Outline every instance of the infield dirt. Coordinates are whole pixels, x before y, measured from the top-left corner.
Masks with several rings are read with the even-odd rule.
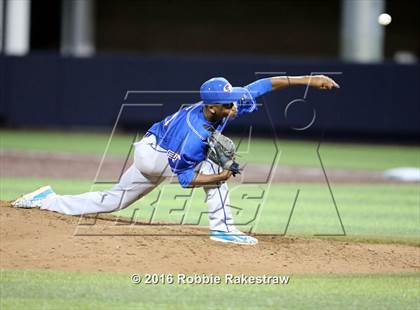
[[[32,152],[3,150],[1,153],[1,158],[3,169],[2,176],[70,179],[74,178],[92,180],[94,179],[101,162],[100,156],[50,152]],[[275,183],[303,182],[310,183],[323,183],[326,181],[324,173],[321,167],[299,167],[285,166],[280,163],[274,171],[270,165],[254,164],[250,164],[246,165],[240,176],[236,178],[232,178],[230,182],[236,182],[240,181],[250,183],[254,182],[263,183],[268,181],[271,176],[271,181]],[[330,182],[337,183],[395,183],[399,181],[386,179],[381,171],[375,171],[326,168],[326,173]],[[98,181],[105,180],[118,180],[122,170],[126,169],[131,163],[131,159],[126,163],[124,157],[107,156],[102,165],[98,175]]]
[[[264,274],[329,273],[371,273],[420,271],[420,248],[415,246],[391,244],[371,244],[308,238],[272,236],[257,236],[259,244],[255,246],[246,246],[218,243],[208,238],[206,229],[188,226],[170,225],[146,225],[139,223],[128,225],[119,225],[118,231],[125,236],[110,236],[106,234],[112,226],[118,225],[114,217],[101,215],[89,229],[96,232],[96,236],[79,236],[78,231],[80,218],[36,209],[15,209],[2,202],[0,209],[0,269],[49,269],[88,272],[92,271],[149,273]]]

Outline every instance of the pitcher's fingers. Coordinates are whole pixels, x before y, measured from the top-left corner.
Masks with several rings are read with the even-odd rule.
[[[332,82],[334,87],[336,88],[340,88],[339,84],[335,82],[335,81],[331,79]]]

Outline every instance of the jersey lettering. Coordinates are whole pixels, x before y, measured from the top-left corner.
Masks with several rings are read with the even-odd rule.
[[[167,154],[168,158],[174,160],[172,161],[180,160],[181,158],[179,154],[171,150],[167,150]]]

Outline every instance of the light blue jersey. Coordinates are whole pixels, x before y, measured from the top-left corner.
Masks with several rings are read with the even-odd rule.
[[[205,118],[203,110],[204,104],[200,102],[194,105],[180,109],[178,112],[168,116],[163,120],[153,125],[147,132],[156,136],[157,144],[167,151],[169,165],[174,173],[177,174],[179,182],[182,187],[188,187],[193,180],[195,175],[195,169],[197,165],[206,159],[207,153],[207,139],[213,132],[208,128],[213,128],[219,131],[224,130],[226,119],[214,123],[210,122]],[[261,79],[245,87],[250,96],[249,100],[238,102],[237,105],[238,112],[237,117],[247,113],[251,113],[257,109],[255,98],[269,92],[272,88],[270,79]]]

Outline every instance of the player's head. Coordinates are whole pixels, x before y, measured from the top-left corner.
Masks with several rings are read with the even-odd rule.
[[[233,119],[236,117],[237,113],[237,108],[236,104],[232,103],[228,103],[230,104],[207,104],[205,105],[205,109],[210,117],[209,120],[214,121],[218,121],[226,117]]]
[[[221,77],[215,77],[203,83],[200,88],[200,95],[202,100],[204,104],[229,104],[234,103],[239,104],[244,101],[253,101],[253,98],[247,89],[243,87],[233,87],[225,78]]]
[[[246,88],[240,87],[233,87],[224,77],[215,77],[203,83],[200,89],[200,95],[203,102],[217,118],[229,117],[234,118],[237,113],[237,109],[238,105],[247,102],[254,103],[254,99]]]

